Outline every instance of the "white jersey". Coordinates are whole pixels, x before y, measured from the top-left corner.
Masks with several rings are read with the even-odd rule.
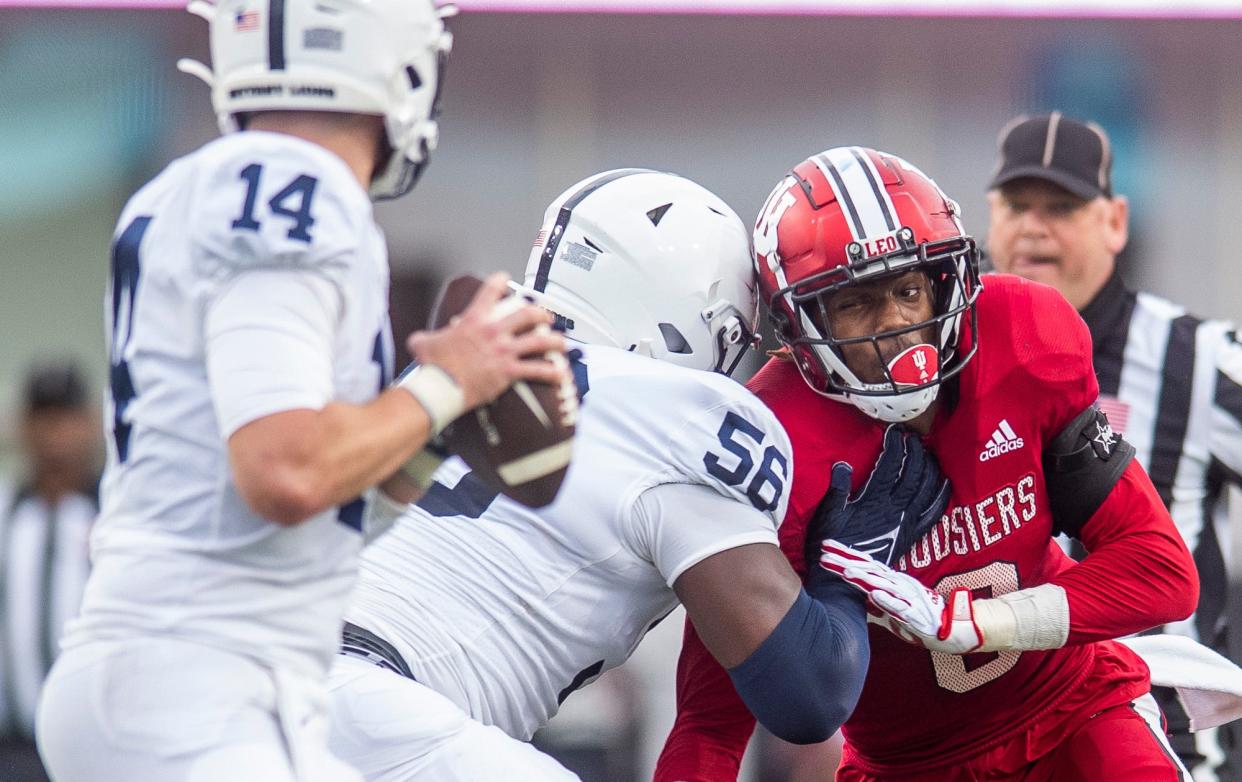
[[[363,554],[359,583],[346,618],[392,644],[417,680],[447,696],[473,717],[524,740],[551,718],[569,693],[627,659],[648,630],[678,604],[671,585],[687,568],[718,552],[753,543],[777,543],[777,527],[785,512],[793,465],[788,437],[771,412],[742,386],[720,375],[683,368],[611,348],[588,346],[574,367],[580,390],[585,390],[573,461],[556,502],[533,511],[489,490],[456,458],[445,464],[428,494]]]
[[[315,145],[284,135],[244,131],[224,137],[173,163],[131,199],[120,218],[113,246],[112,277],[105,300],[112,367],[106,411],[110,431],[99,518],[91,540],[94,564],[79,620],[71,627],[64,646],[142,636],[171,636],[245,654],[264,662],[321,677],[337,644],[340,621],[356,572],[361,502],[331,510],[293,527],[281,527],[256,515],[238,494],[230,467],[226,439],[244,424],[283,410],[320,408],[332,400],[362,403],[374,398],[390,376],[393,353],[387,310],[389,270],[385,245],[366,194],[342,159]]]

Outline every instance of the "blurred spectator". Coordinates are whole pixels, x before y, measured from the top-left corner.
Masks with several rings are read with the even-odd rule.
[[[33,742],[35,708],[40,688],[54,658],[64,623],[77,613],[89,568],[88,531],[96,515],[100,430],[96,412],[79,370],[69,363],[35,367],[26,379],[19,432],[27,472],[19,484],[0,487],[0,778],[8,782],[47,780]]]
[[[1111,190],[1111,146],[1103,128],[1055,113],[1014,119],[1000,134],[1000,159],[989,191],[990,227],[987,245],[995,269],[1054,286],[1078,309],[1093,334],[1095,367],[1101,390],[1100,404],[1116,429],[1133,445],[1195,558],[1202,586],[1198,612],[1188,620],[1165,626],[1164,631],[1190,636],[1235,659],[1226,633],[1228,579],[1225,564],[1231,538],[1223,491],[1227,483],[1242,484],[1242,350],[1232,323],[1196,318],[1177,305],[1153,295],[1129,290],[1118,273],[1116,259],[1128,240],[1128,202]],[[1172,691],[1156,687],[1155,694],[1167,717],[1174,747],[1197,781],[1239,779],[1238,724],[1189,735],[1187,718]],[[1178,260],[1193,269],[1193,255]]]

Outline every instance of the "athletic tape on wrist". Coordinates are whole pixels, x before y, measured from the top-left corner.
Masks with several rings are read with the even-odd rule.
[[[443,369],[434,365],[420,365],[398,381],[397,386],[409,392],[427,413],[431,423],[431,437],[436,436],[449,424],[465,411],[465,394],[455,380]]]
[[[979,651],[1030,650],[1053,649],[1063,647],[1068,637],[1070,622],[1068,600],[1064,589],[1050,583],[975,602],[976,621],[985,639]]]

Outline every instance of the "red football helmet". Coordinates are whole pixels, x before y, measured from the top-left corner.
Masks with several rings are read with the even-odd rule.
[[[859,146],[827,150],[802,162],[776,186],[759,215],[754,234],[755,259],[762,295],[768,303],[777,336],[790,351],[805,381],[819,393],[848,400],[872,417],[891,422],[908,421],[926,410],[936,396],[940,384],[959,373],[974,354],[978,343],[972,338],[964,345],[963,315],[970,314],[969,334],[975,334],[975,301],[981,288],[978,273],[979,250],[958,219],[960,209],[930,178],[901,158]],[[933,283],[934,313],[930,320],[872,335],[838,339],[820,329],[830,329],[824,298],[839,288],[913,270],[924,271]],[[885,368],[885,383],[863,383],[845,363],[840,346],[869,342]],[[929,327],[937,326],[938,344],[913,347],[887,362],[878,341]]]

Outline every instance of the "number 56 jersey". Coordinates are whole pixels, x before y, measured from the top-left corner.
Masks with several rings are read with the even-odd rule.
[[[102,511],[91,538],[93,565],[80,619],[71,627],[65,646],[144,635],[174,635],[321,676],[332,658],[340,621],[356,571],[361,504],[333,510],[286,528],[254,514],[237,490],[226,444],[231,434],[249,422],[284,410],[321,408],[333,400],[360,403],[373,399],[390,374],[392,347],[387,318],[388,258],[366,194],[343,161],[319,146],[285,135],[245,131],[223,137],[174,162],[132,198],[122,214],[113,243],[112,277],[105,300],[111,363],[107,403],[108,459],[102,486]]]
[[[777,525],[785,513],[792,465],[788,438],[769,410],[739,384],[717,374],[683,368],[613,348],[586,346],[573,367],[583,401],[573,460],[557,500],[543,509],[531,510],[486,488],[458,459],[445,463],[429,492],[392,530],[363,552],[359,584],[346,618],[391,643],[419,682],[445,694],[471,716],[523,740],[530,737],[574,690],[627,659],[648,630],[678,604],[671,585],[686,569],[716,553],[747,544],[777,542]]]

